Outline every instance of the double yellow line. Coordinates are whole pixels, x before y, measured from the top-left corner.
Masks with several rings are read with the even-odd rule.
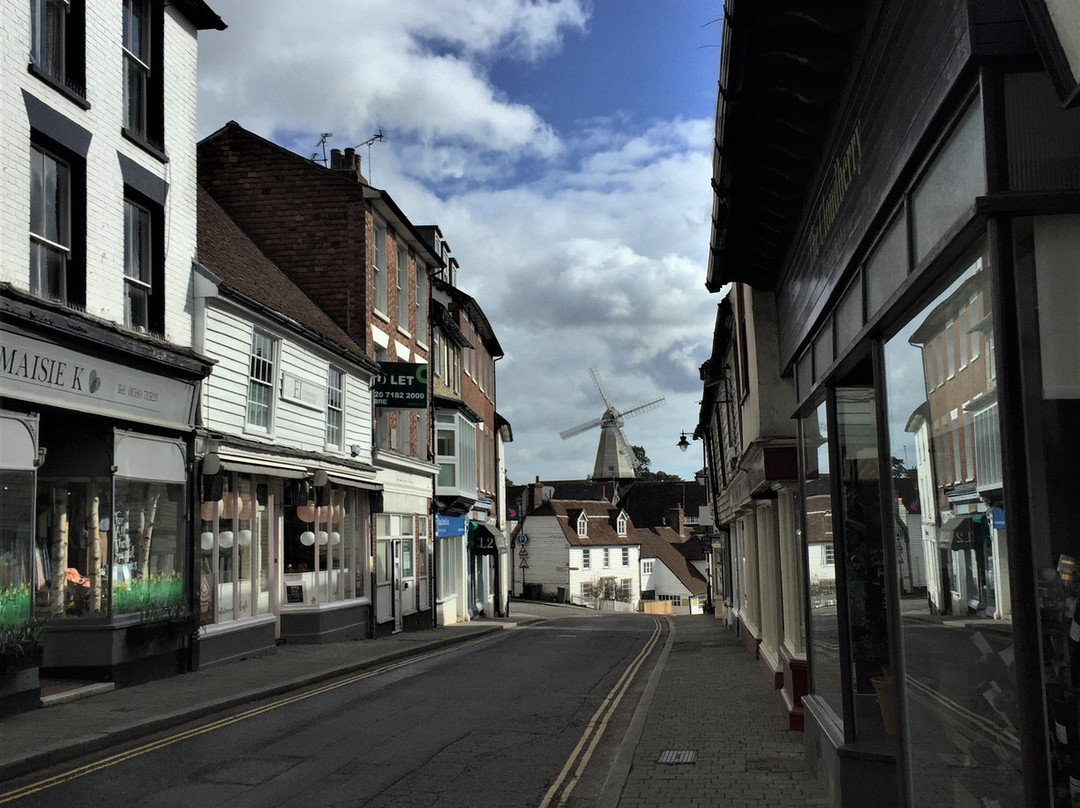
[[[307,699],[330,692],[354,683],[477,644],[490,638],[483,637],[412,657],[342,679],[241,712],[183,732],[173,734],[117,754],[109,756],[10,791],[0,793],[0,805],[48,789],[92,773],[172,745]]]
[[[649,640],[612,688],[590,720],[581,737],[557,778],[543,798],[539,808],[549,808],[558,795],[557,807],[565,806],[606,729],[608,723],[644,662],[650,654],[661,636],[662,621],[654,617],[654,630]]]

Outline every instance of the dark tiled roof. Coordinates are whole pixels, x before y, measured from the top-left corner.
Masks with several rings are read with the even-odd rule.
[[[643,527],[652,527],[665,525],[669,510],[682,504],[684,514],[694,516],[698,514],[699,508],[705,505],[705,488],[695,481],[635,481],[620,501],[636,524]]]
[[[372,371],[377,371],[378,367],[371,358],[282,272],[277,266],[266,257],[201,186],[198,190],[198,244],[199,262],[224,284],[223,293],[238,292],[249,305],[253,303],[285,318],[294,330]]]
[[[603,501],[583,500],[550,500],[531,513],[538,515],[548,514],[556,516],[567,540],[572,546],[600,546],[633,545],[638,543],[632,521],[627,518],[626,535],[619,536],[617,530],[617,519],[622,510]],[[576,531],[578,519],[583,511],[588,517],[588,535],[580,538]]]

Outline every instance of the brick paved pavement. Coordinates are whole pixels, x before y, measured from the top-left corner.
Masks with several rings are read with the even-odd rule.
[[[618,801],[619,808],[651,808],[655,806],[677,806],[681,808],[820,808],[827,805],[824,790],[808,767],[802,733],[787,730],[780,693],[774,690],[761,663],[753,659],[737,636],[710,615],[674,618],[671,648],[641,727],[641,734]],[[696,762],[671,764],[657,762],[664,751],[696,751]]]

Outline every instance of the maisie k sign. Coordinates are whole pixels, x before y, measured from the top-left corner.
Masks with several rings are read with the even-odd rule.
[[[426,363],[421,364],[400,362],[380,362],[381,371],[375,380],[374,391],[374,406],[392,409],[422,409],[427,407],[428,375],[428,367]]]

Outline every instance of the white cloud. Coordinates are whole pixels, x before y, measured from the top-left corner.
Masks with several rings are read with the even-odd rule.
[[[537,59],[558,49],[565,34],[586,30],[587,0],[490,0],[481,4],[447,0],[380,0],[301,3],[265,0],[256,14],[241,0],[219,0],[212,5],[231,28],[200,37],[200,122],[205,135],[231,120],[309,156],[322,132],[334,132],[330,145],[341,148],[364,141],[382,127],[389,139],[361,151],[367,176],[387,191],[415,224],[439,224],[461,266],[458,284],[481,304],[507,356],[498,362],[498,408],[511,422],[516,440],[507,449],[509,472],[514,481],[590,474],[597,434],[559,441],[559,431],[600,415],[602,407],[587,370],[598,366],[616,406],[628,408],[663,394],[666,406],[626,421],[628,439],[645,447],[655,468],[690,476],[700,465],[700,445],[683,455],[674,447],[680,432],[695,427],[700,389],[697,367],[707,358],[717,299],[703,290],[710,204],[711,120],[639,121],[628,113],[596,118],[558,136],[534,109],[506,97],[488,79],[485,65],[498,58]]]
[[[230,27],[223,33],[207,32],[200,40],[200,127],[205,135],[232,119],[269,136],[286,130],[331,131],[342,144],[363,142],[375,128],[392,128],[432,144],[445,138],[493,151],[526,150],[547,158],[559,151],[558,138],[530,107],[503,99],[487,80],[482,60],[498,55],[530,60],[557,46],[563,29],[583,27],[586,14],[580,1],[536,2],[514,0],[480,3],[436,2],[432,0],[387,0],[375,2],[264,0],[253,14],[249,2],[223,0],[213,5]]]

